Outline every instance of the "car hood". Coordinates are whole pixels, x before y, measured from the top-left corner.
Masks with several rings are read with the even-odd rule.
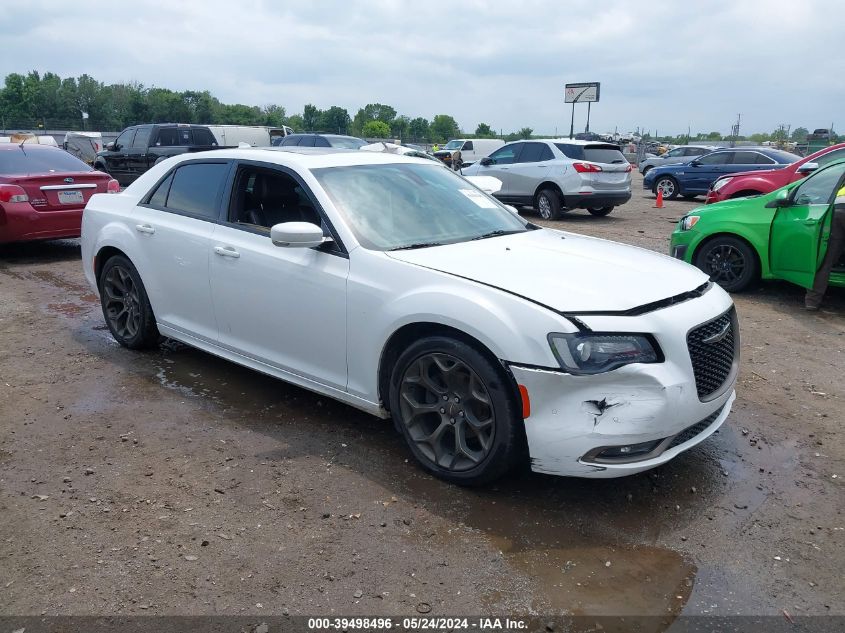
[[[704,284],[709,278],[696,268],[672,258],[639,248],[581,235],[545,229],[443,246],[385,253],[391,258],[471,280],[521,296],[560,312],[574,313],[595,312],[621,312],[688,292]]]

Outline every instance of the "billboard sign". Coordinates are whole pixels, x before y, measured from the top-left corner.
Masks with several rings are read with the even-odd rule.
[[[565,85],[565,103],[575,103],[598,102],[600,94],[600,82],[588,82],[586,83],[573,83]]]

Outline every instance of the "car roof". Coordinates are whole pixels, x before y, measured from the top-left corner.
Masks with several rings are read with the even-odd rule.
[[[430,160],[380,152],[369,152],[350,149],[285,146],[263,147],[221,149],[182,155],[185,160],[206,158],[249,160],[260,160],[288,166],[296,166],[307,169],[315,169],[327,167],[400,163],[433,164]]]
[[[587,140],[563,138],[543,138],[541,139],[533,138],[531,139],[520,139],[515,141],[511,141],[507,144],[522,142],[534,142],[557,143],[563,143],[575,145],[611,145],[618,147],[616,144],[611,142],[598,140]]]

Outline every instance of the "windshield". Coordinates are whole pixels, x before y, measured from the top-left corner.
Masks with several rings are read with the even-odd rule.
[[[59,149],[44,149],[34,150],[28,147],[5,150],[0,150],[0,174],[9,175],[41,174],[55,172],[89,172],[94,170],[90,166],[63,150]]]
[[[452,140],[447,143],[443,148],[445,150],[453,150],[460,149],[463,144],[463,140]]]
[[[314,175],[329,195],[360,243],[366,248],[374,250],[388,250],[429,246],[466,241],[481,237],[527,231],[526,222],[464,179],[439,164],[396,163],[313,169]]]

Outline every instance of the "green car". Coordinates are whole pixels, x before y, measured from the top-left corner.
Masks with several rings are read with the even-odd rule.
[[[783,279],[807,288],[812,288],[815,274],[826,253],[835,194],[845,181],[845,160],[830,163],[806,178],[762,196],[732,199],[698,208],[681,219],[671,237],[671,255],[696,266],[729,292],[744,290],[759,279]],[[845,257],[834,266],[829,285],[845,287]]]

